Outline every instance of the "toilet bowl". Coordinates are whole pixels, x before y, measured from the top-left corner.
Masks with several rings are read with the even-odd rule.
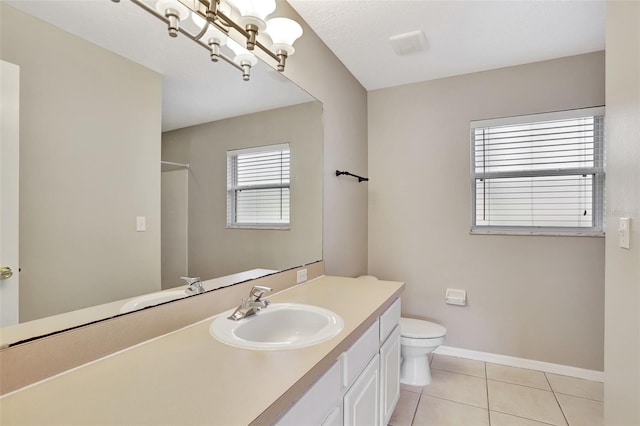
[[[431,373],[429,363],[428,354],[434,350],[444,342],[446,334],[446,328],[438,324],[422,320],[401,317],[400,322],[401,344],[401,373],[400,382],[404,384],[418,386],[424,386],[431,383]],[[372,280],[377,280],[377,276],[367,275],[358,276],[359,279]]]
[[[431,374],[428,357],[428,354],[434,350],[445,341],[446,330],[443,326],[427,321],[402,317],[400,320],[401,342],[401,375],[400,382],[404,384],[416,386],[424,386],[431,383]]]

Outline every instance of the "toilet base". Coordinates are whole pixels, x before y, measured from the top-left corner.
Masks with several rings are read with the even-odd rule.
[[[415,386],[425,386],[430,384],[432,380],[428,357],[426,353],[422,356],[412,357],[403,357],[401,364],[401,372],[400,383],[403,384]]]

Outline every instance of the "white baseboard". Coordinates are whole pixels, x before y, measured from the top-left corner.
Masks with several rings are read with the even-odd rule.
[[[604,372],[557,364],[509,356],[444,346],[440,346],[433,352],[437,354],[446,355],[476,360],[515,367],[540,371],[600,382],[604,382]]]

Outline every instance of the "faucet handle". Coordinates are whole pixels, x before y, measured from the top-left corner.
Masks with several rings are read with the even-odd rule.
[[[184,276],[179,278],[184,279],[189,286],[190,286],[193,284],[201,281],[201,278],[199,277],[192,277]]]
[[[256,285],[257,286],[253,286],[250,292],[250,298],[254,301],[260,301],[263,295],[267,292],[272,292],[273,290],[272,288],[264,286],[260,286]]]

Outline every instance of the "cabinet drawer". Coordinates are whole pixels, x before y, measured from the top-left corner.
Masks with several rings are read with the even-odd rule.
[[[336,362],[307,390],[275,424],[281,426],[285,425],[298,426],[302,424],[315,425],[319,425],[323,423],[336,407],[340,407],[342,398],[341,385],[340,362]]]
[[[369,327],[359,339],[342,355],[343,373],[343,379],[342,384],[345,388],[349,388],[364,369],[372,358],[378,353],[379,347],[379,321],[377,318],[373,325]]]
[[[384,342],[389,335],[399,323],[400,318],[401,314],[401,300],[399,297],[380,317],[380,343]]]

